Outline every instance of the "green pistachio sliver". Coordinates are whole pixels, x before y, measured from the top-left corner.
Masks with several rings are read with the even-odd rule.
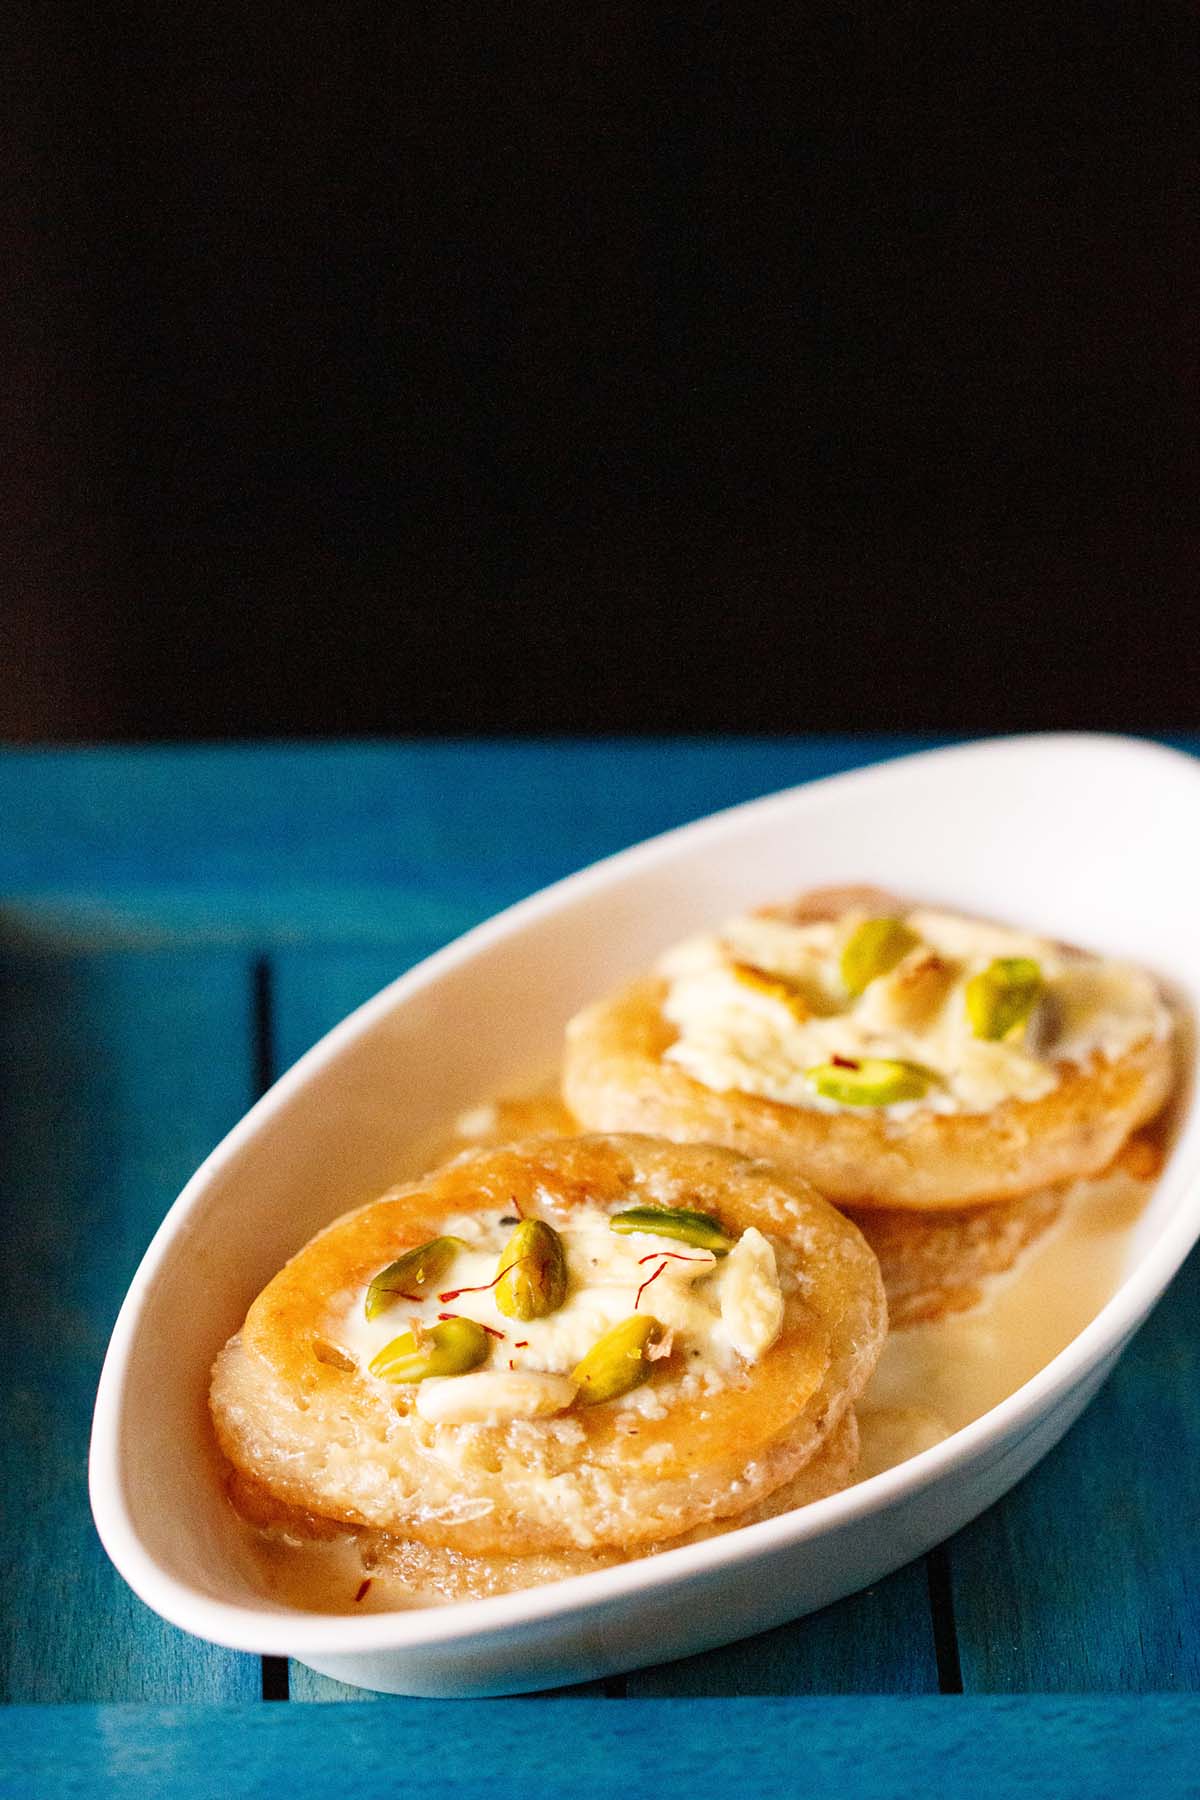
[[[890,972],[920,941],[918,935],[900,919],[895,917],[877,917],[864,920],[852,931],[843,948],[840,963],[840,972],[843,985],[849,995],[856,997],[861,995],[872,981]]]
[[[619,1397],[643,1384],[653,1372],[648,1350],[662,1340],[666,1330],[661,1322],[649,1315],[634,1314],[605,1333],[590,1349],[572,1372],[571,1378],[577,1385],[577,1400],[584,1404],[593,1404]]]
[[[1043,992],[1044,982],[1040,965],[1030,957],[995,958],[987,967],[970,978],[965,987],[965,1001],[968,1019],[975,1038],[999,1042],[1027,1023]]]
[[[443,1275],[461,1244],[459,1238],[440,1236],[405,1253],[375,1276],[368,1287],[364,1309],[366,1318],[371,1321],[404,1294],[414,1294]]]
[[[718,1257],[726,1255],[733,1247],[736,1240],[724,1232],[718,1220],[711,1215],[696,1211],[652,1205],[644,1205],[624,1210],[611,1216],[609,1223],[612,1230],[622,1234],[645,1233],[680,1241],[711,1252]]]
[[[562,1306],[567,1293],[567,1262],[562,1238],[547,1222],[536,1219],[525,1219],[515,1228],[501,1256],[494,1295],[497,1308],[507,1317],[527,1321],[548,1315]]]
[[[806,1070],[807,1078],[819,1095],[846,1105],[865,1106],[881,1106],[922,1098],[938,1078],[933,1072],[915,1063],[879,1058],[861,1058],[848,1066],[841,1063],[828,1063]]]
[[[486,1359],[489,1347],[487,1334],[476,1321],[456,1316],[418,1334],[411,1331],[399,1335],[380,1350],[369,1364],[371,1374],[394,1383],[419,1382],[428,1378],[458,1375],[474,1369]]]

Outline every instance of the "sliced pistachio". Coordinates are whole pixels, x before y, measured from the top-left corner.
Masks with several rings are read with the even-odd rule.
[[[840,963],[842,983],[849,995],[858,997],[874,979],[890,972],[920,941],[918,935],[900,919],[895,917],[876,917],[864,920],[852,931],[843,948]]]
[[[545,1220],[527,1219],[517,1225],[500,1258],[500,1274],[494,1290],[496,1305],[505,1316],[526,1321],[549,1315],[562,1306],[567,1292],[567,1267],[564,1245],[560,1236]]]
[[[665,1329],[661,1322],[649,1315],[634,1314],[605,1333],[591,1348],[572,1372],[571,1379],[578,1387],[577,1399],[584,1404],[598,1403],[624,1395],[644,1383],[652,1372],[652,1359],[647,1352],[664,1338]]]
[[[965,987],[966,1010],[973,1034],[980,1039],[998,1041],[1015,1032],[1027,1022],[1041,996],[1044,984],[1040,965],[1030,957],[995,958],[987,967],[970,978]]]
[[[416,1293],[439,1278],[449,1266],[460,1244],[460,1239],[441,1235],[405,1253],[375,1276],[368,1287],[364,1309],[367,1320],[374,1319],[399,1297]]]
[[[711,1252],[718,1257],[728,1254],[736,1240],[725,1233],[716,1217],[703,1212],[648,1204],[621,1211],[611,1216],[609,1223],[612,1230],[622,1234],[644,1233],[680,1241]]]
[[[811,1068],[805,1073],[818,1094],[843,1104],[862,1106],[882,1106],[923,1097],[937,1078],[931,1071],[911,1062],[878,1058],[863,1058],[852,1061],[832,1062]]]
[[[489,1346],[487,1333],[473,1320],[457,1316],[418,1333],[411,1331],[399,1335],[380,1350],[369,1365],[371,1373],[385,1380],[398,1383],[418,1382],[430,1377],[462,1374],[479,1366],[486,1358]]]

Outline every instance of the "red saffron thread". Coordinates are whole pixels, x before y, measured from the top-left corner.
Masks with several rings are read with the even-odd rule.
[[[529,1340],[519,1340],[515,1342],[514,1347],[519,1348],[528,1347]]]
[[[653,1252],[638,1259],[639,1266],[660,1257],[696,1263],[708,1261],[707,1257],[693,1257],[678,1253]]]
[[[858,1071],[861,1065],[857,1060],[847,1058],[837,1054],[831,1056],[831,1065]]]
[[[648,1279],[638,1288],[635,1300],[635,1312],[639,1309],[640,1299],[645,1289],[655,1281],[664,1271],[666,1265],[664,1260]]]
[[[356,1603],[361,1602],[372,1586],[372,1578],[368,1577],[361,1582],[357,1591],[354,1597]]]
[[[510,1358],[508,1362],[508,1366],[511,1371],[516,1369],[516,1365],[515,1360]]]
[[[447,1303],[455,1300],[464,1294],[487,1291],[495,1287],[502,1278],[513,1268],[534,1259],[531,1254],[515,1259],[498,1272],[497,1276],[487,1283],[476,1286],[463,1287],[455,1290],[448,1290],[437,1295],[439,1302]]]

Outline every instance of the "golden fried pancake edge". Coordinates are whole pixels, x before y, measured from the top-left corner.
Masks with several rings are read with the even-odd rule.
[[[650,1132],[677,1142],[714,1142],[803,1176],[836,1204],[862,1208],[954,1209],[1013,1198],[1040,1188],[1097,1173],[1111,1162],[1130,1133],[1160,1111],[1170,1092],[1175,1068],[1170,1041],[1146,1038],[1117,1060],[1093,1059],[1087,1066],[1061,1065],[1057,1087],[1036,1101],[1010,1099],[984,1114],[915,1113],[901,1124],[867,1111],[831,1113],[787,1105],[738,1091],[715,1092],[663,1057],[676,1035],[661,1011],[667,984],[649,975],[579,1013],[568,1029],[562,1084],[566,1105],[591,1130]]]
[[[213,1419],[224,1455],[288,1504],[453,1550],[504,1555],[659,1542],[756,1504],[797,1474],[862,1390],[879,1354],[886,1328],[886,1305],[877,1262],[856,1227],[798,1178],[716,1147],[662,1143],[644,1137],[539,1139],[471,1154],[335,1222],[295,1256],[252,1305],[243,1328],[216,1360],[211,1397]],[[548,1218],[584,1201],[629,1205],[647,1197],[716,1212],[734,1232],[753,1224],[773,1235],[782,1258],[795,1260],[801,1285],[787,1298],[782,1336],[744,1379],[705,1396],[702,1404],[667,1405],[664,1418],[638,1419],[634,1436],[612,1403],[576,1409],[560,1418],[486,1427],[434,1426],[416,1418],[409,1393],[384,1391],[371,1378],[318,1361],[312,1350],[349,1296],[404,1247],[435,1235],[444,1219],[469,1209],[509,1211],[515,1195]],[[676,1376],[669,1358],[650,1379],[668,1394]]]

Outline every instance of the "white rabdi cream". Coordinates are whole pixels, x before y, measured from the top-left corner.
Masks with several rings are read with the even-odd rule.
[[[915,909],[901,916],[916,941],[896,965],[868,982],[860,995],[848,994],[841,978],[841,952],[867,915],[858,912],[838,921],[796,924],[768,916],[747,916],[676,946],[658,965],[668,984],[662,1012],[679,1034],[664,1055],[709,1089],[755,1094],[784,1104],[833,1112],[862,1108],[816,1091],[809,1072],[832,1063],[850,1066],[872,1059],[917,1066],[932,1077],[924,1095],[870,1108],[898,1120],[919,1109],[947,1113],[984,1113],[1008,1099],[1036,1100],[1055,1089],[1063,1065],[1117,1058],[1148,1037],[1163,1038],[1170,1029],[1170,1013],[1152,979],[1132,965],[1085,955],[1019,931],[930,909]],[[1030,1017],[998,1041],[976,1036],[967,1008],[966,984],[998,959],[1029,958],[1041,971],[1041,995]]]
[[[430,1329],[449,1313],[475,1321],[491,1333],[491,1354],[483,1370],[417,1383],[417,1411],[431,1423],[499,1423],[557,1413],[571,1406],[576,1392],[570,1374],[604,1334],[639,1311],[665,1326],[667,1352],[690,1391],[716,1391],[765,1354],[783,1329],[784,1302],[774,1247],[757,1228],[748,1228],[725,1257],[649,1232],[617,1233],[605,1212],[581,1205],[558,1230],[567,1256],[568,1290],[564,1303],[550,1315],[530,1320],[510,1319],[496,1305],[494,1279],[514,1226],[492,1215],[447,1219],[444,1232],[464,1245],[425,1298],[398,1300],[371,1320],[365,1317],[366,1288],[355,1291],[330,1328],[331,1339],[367,1374],[372,1360],[392,1339],[416,1326]],[[608,1403],[652,1417],[664,1412],[663,1395],[653,1386],[642,1386]]]

